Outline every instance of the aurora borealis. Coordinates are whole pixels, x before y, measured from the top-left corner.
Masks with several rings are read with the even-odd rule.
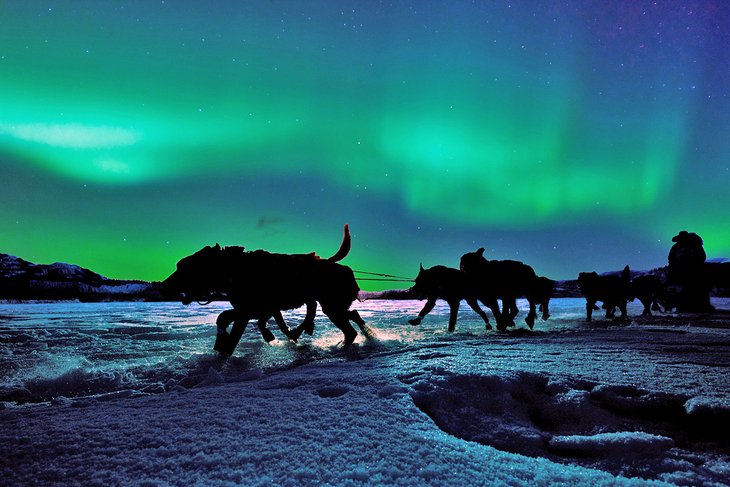
[[[242,245],[274,251],[333,253],[339,244],[343,223],[350,223],[354,248],[344,263],[361,270],[414,276],[420,263],[457,266],[460,255],[483,245],[489,258],[519,259],[552,278],[571,278],[581,271],[664,266],[673,235],[683,228],[701,234],[709,257],[730,257],[730,230],[726,214],[730,198],[730,5],[722,1],[454,1],[320,1],[220,2],[172,1],[4,1],[0,2],[0,251],[42,263],[64,260],[115,278],[162,279],[174,269],[175,261],[207,244]],[[363,289],[393,287],[392,283],[361,283]]]

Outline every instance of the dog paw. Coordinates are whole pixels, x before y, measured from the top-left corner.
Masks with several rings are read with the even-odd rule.
[[[274,340],[275,340],[275,336],[273,334],[270,330],[262,330],[261,333],[263,338],[266,342],[270,342]]]
[[[344,337],[343,349],[348,350],[353,346],[355,340],[358,336],[357,332],[353,329],[352,328],[346,331],[344,330],[343,329]]]
[[[291,330],[288,336],[289,340],[290,340],[296,343],[299,338],[300,338],[303,331],[303,328],[300,326],[292,330]]]
[[[420,324],[422,320],[419,316],[418,318],[416,318],[408,320],[408,323],[415,326]]]

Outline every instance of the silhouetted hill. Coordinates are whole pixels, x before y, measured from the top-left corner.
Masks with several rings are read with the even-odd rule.
[[[154,301],[166,300],[159,283],[153,283],[137,280],[119,280],[109,279],[92,271],[75,265],[63,263],[43,264],[35,264],[20,258],[6,254],[0,254],[0,299],[7,300],[68,300],[91,301],[129,301],[133,300]]]

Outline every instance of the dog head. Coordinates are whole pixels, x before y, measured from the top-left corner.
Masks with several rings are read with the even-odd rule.
[[[208,301],[215,292],[220,292],[221,283],[224,282],[223,273],[224,266],[223,251],[217,243],[214,247],[207,246],[193,254],[182,259],[177,263],[176,271],[163,281],[162,285],[168,292],[178,294],[183,304],[187,305],[194,301]]]
[[[481,264],[485,263],[487,261],[483,255],[485,249],[480,247],[477,251],[464,254],[460,260],[460,270],[467,272],[472,272],[477,270]]]
[[[432,274],[428,271],[431,269],[424,269],[421,263],[419,270],[419,272],[411,289],[412,293],[416,299],[425,299],[432,289],[434,284]]]
[[[577,282],[579,287],[583,293],[589,292],[594,289],[599,277],[595,271],[593,272],[583,272],[579,273]]]

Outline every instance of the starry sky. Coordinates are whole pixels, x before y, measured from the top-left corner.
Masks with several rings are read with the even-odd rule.
[[[520,1],[235,1],[149,0],[68,1],[0,0],[0,250],[39,263],[60,261],[78,264],[112,278],[162,279],[173,271],[176,261],[208,244],[237,245],[280,252],[311,252],[329,256],[338,248],[344,222],[351,226],[354,247],[344,262],[356,270],[414,276],[420,264],[457,266],[461,254],[485,246],[487,258],[523,260],[543,275],[565,280],[587,270],[644,269],[665,265],[672,238],[682,228],[702,235],[708,257],[730,257],[730,190],[730,4],[723,1]],[[363,289],[404,287],[408,284],[360,281]]]

